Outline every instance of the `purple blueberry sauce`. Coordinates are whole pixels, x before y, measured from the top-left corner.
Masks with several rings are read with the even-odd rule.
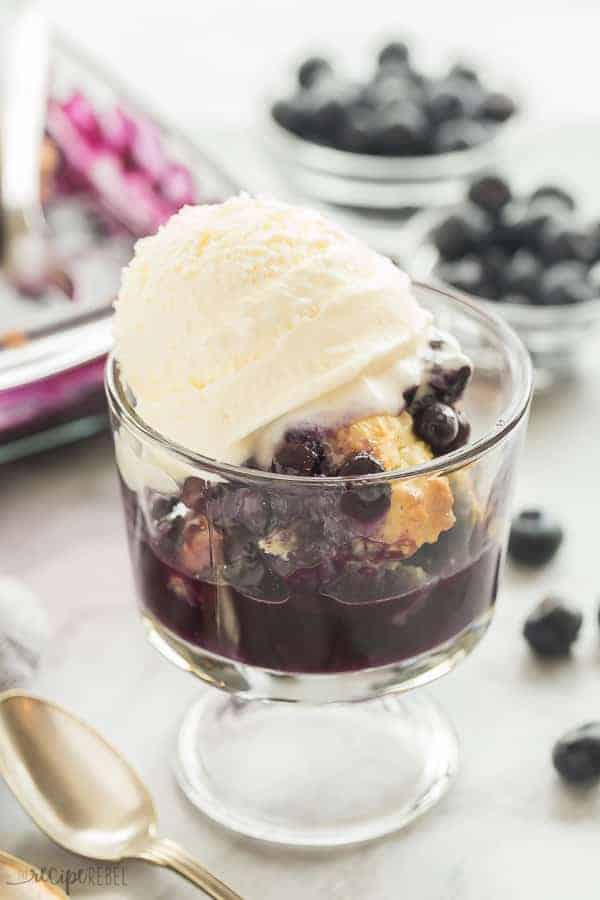
[[[425,544],[407,561],[388,556],[389,549],[382,545],[376,549],[354,535],[340,501],[344,494],[315,494],[307,508],[306,500],[292,494],[270,495],[248,487],[219,485],[218,500],[210,500],[211,486],[202,491],[200,479],[187,479],[182,495],[193,508],[186,507],[180,499],[145,494],[142,501],[123,484],[129,541],[139,598],[144,612],[161,627],[196,648],[245,664],[286,672],[332,674],[401,662],[436,648],[485,619],[495,601],[501,555],[500,546],[488,539],[483,523],[472,516],[472,508],[458,498],[455,507],[457,523],[434,544]],[[269,555],[264,536],[275,532],[296,546],[286,557]]]

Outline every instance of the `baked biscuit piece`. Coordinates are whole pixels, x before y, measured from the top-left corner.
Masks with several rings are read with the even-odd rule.
[[[447,478],[442,476],[426,476],[406,481],[399,480],[391,484],[390,508],[369,533],[369,538],[389,544],[391,550],[404,557],[410,556],[425,543],[435,543],[442,532],[451,528],[455,522],[453,507],[454,498]],[[429,447],[414,434],[411,414],[405,411],[399,416],[379,415],[361,419],[338,429],[329,436],[328,449],[333,464],[339,464],[358,452],[369,454],[387,470],[402,469],[419,465],[433,459]]]

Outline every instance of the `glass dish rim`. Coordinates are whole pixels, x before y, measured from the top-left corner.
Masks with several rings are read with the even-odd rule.
[[[175,442],[171,441],[144,421],[126,401],[118,372],[118,360],[114,348],[108,356],[105,372],[105,388],[111,412],[130,429],[144,440],[157,445],[166,453],[177,458],[187,466],[193,466],[224,478],[242,479],[261,485],[300,486],[312,489],[339,488],[342,483],[384,483],[451,472],[477,460],[501,443],[519,424],[527,412],[532,394],[533,381],[531,360],[525,347],[515,331],[497,314],[482,310],[476,302],[425,283],[413,281],[415,287],[441,296],[462,308],[467,314],[493,329],[499,337],[516,376],[517,386],[514,396],[496,418],[495,426],[473,443],[417,466],[364,476],[341,477],[337,476],[296,476],[269,472],[219,461],[190,450]]]

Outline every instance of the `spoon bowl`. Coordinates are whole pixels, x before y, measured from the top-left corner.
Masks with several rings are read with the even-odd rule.
[[[173,869],[217,900],[242,900],[239,896],[217,880],[176,844],[157,838],[157,821],[153,802],[143,782],[115,748],[87,724],[57,705],[24,692],[10,691],[0,695],[0,773],[21,805],[39,827],[56,843],[75,854],[109,862],[138,858]]]

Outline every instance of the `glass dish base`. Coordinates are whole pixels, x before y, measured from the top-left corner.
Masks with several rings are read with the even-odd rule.
[[[186,714],[177,741],[175,769],[179,784],[192,803],[208,816],[231,830],[265,841],[290,845],[328,847],[368,841],[402,828],[429,809],[445,794],[458,769],[458,742],[453,728],[437,705],[422,691],[389,696],[364,702],[310,705],[241,699],[207,688]]]

